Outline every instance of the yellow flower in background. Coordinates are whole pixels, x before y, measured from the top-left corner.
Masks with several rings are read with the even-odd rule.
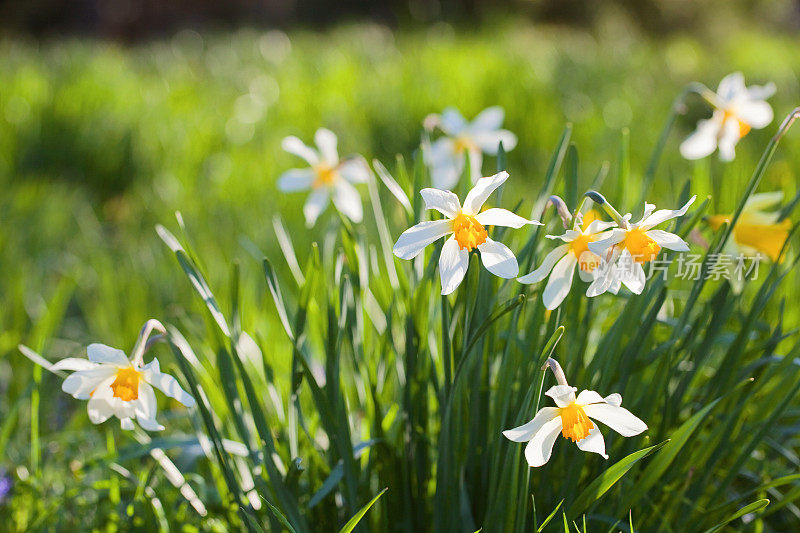
[[[779,211],[768,212],[763,210],[780,203],[783,199],[783,192],[753,194],[746,203],[728,242],[732,246],[728,249],[736,255],[741,254],[752,257],[758,254],[763,254],[773,261],[778,261],[780,253],[788,236],[792,223],[787,219],[778,221]],[[708,224],[716,231],[723,223],[730,222],[732,215],[715,215],[708,218]]]
[[[743,74],[738,71],[722,79],[715,94],[709,90],[708,99],[716,107],[711,118],[699,121],[696,130],[680,146],[680,153],[687,159],[691,160],[703,158],[713,153],[718,147],[721,161],[732,161],[735,156],[735,144],[753,128],[760,129],[770,124],[773,119],[773,110],[766,100],[775,93],[775,85],[771,83],[765,86],[756,86],[746,87]]]
[[[505,437],[515,442],[527,442],[525,453],[526,460],[531,467],[540,467],[548,462],[559,433],[566,439],[575,443],[582,451],[596,453],[607,459],[603,436],[594,421],[599,421],[625,437],[635,436],[648,429],[645,423],[626,409],[621,407],[622,397],[616,393],[603,397],[595,391],[585,390],[576,395],[577,388],[569,386],[558,362],[550,358],[544,366],[550,367],[556,376],[558,384],[550,388],[545,394],[553,399],[557,407],[544,407],[539,410],[531,421],[521,426],[502,432]]]
[[[440,276],[443,295],[452,293],[459,285],[465,276],[469,263],[469,252],[475,249],[479,251],[482,263],[492,274],[505,279],[516,277],[519,269],[516,258],[511,250],[503,244],[490,238],[485,226],[500,226],[520,228],[528,224],[540,224],[519,216],[504,208],[491,208],[481,212],[481,208],[490,194],[506,181],[509,173],[501,172],[493,176],[481,178],[468,193],[463,205],[456,194],[450,191],[428,188],[420,191],[428,209],[438,210],[446,219],[421,222],[402,233],[393,247],[393,254],[402,259],[412,259],[421,253],[426,246],[442,237],[453,234],[443,245],[439,261]]]

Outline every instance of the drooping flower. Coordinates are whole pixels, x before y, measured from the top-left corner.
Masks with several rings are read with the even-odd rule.
[[[505,152],[511,150],[517,145],[517,136],[511,132],[501,128],[504,118],[504,109],[498,106],[494,106],[485,109],[475,117],[472,122],[468,122],[456,108],[446,108],[441,115],[431,115],[425,119],[426,126],[430,129],[437,125],[445,135],[432,143],[426,155],[426,160],[431,170],[433,187],[440,189],[450,189],[455,186],[464,171],[466,155],[469,154],[473,183],[482,176],[482,168],[483,154],[496,155],[501,141]]]
[[[291,192],[312,190],[303,208],[307,226],[312,227],[320,215],[327,207],[331,200],[338,211],[354,222],[361,222],[363,218],[363,208],[360,195],[354,184],[366,183],[369,178],[369,170],[364,161],[358,157],[340,160],[337,149],[337,136],[326,128],[319,128],[314,135],[317,149],[307,146],[296,136],[288,136],[282,140],[282,147],[285,151],[303,158],[310,166],[306,168],[290,169],[279,176],[277,186],[283,192]]]
[[[697,198],[693,195],[690,200],[678,210],[661,209],[656,211],[653,204],[645,203],[643,216],[637,223],[630,223],[631,214],[627,214],[617,221],[620,227],[611,230],[609,237],[588,244],[588,249],[602,258],[601,265],[593,271],[594,279],[587,291],[587,296],[596,296],[607,291],[616,292],[620,285],[624,285],[634,293],[639,294],[643,291],[646,279],[643,264],[654,260],[662,248],[682,252],[689,251],[689,245],[677,235],[663,230],[653,229],[657,225],[685,214],[689,207]],[[603,206],[609,208],[607,203]]]
[[[428,188],[420,191],[428,209],[434,209],[445,215],[444,219],[422,222],[410,228],[401,234],[393,248],[394,255],[402,259],[413,259],[428,245],[442,237],[453,234],[443,245],[439,261],[439,267],[443,295],[452,293],[462,281],[469,265],[469,252],[474,249],[478,250],[484,266],[494,275],[507,279],[517,276],[519,268],[516,258],[509,248],[489,237],[485,226],[501,226],[520,228],[527,224],[540,224],[519,216],[503,208],[491,208],[481,212],[481,208],[491,193],[506,181],[509,173],[501,172],[493,176],[479,179],[462,204],[456,194],[450,191]]]
[[[730,281],[735,293],[741,292],[744,285],[744,277],[732,271],[737,267],[736,262],[739,257],[760,260],[767,258],[772,261],[779,261],[781,252],[791,229],[791,221],[787,219],[780,220],[780,211],[765,211],[770,207],[779,204],[783,199],[783,192],[775,192],[754,194],[747,200],[734,228],[723,249],[722,253],[733,259],[727,264],[730,275],[726,276]],[[713,230],[717,230],[725,223],[730,223],[732,216],[719,214],[708,217],[708,222]]]
[[[764,128],[773,121],[773,108],[765,101],[775,93],[775,85],[771,83],[765,86],[756,86],[746,87],[744,77],[740,71],[722,78],[716,93],[709,91],[709,99],[715,108],[711,118],[699,121],[696,130],[680,146],[680,152],[687,160],[700,159],[709,155],[718,148],[721,161],[732,161],[735,156],[735,144],[753,128],[757,129]]]
[[[565,438],[575,443],[582,451],[596,453],[608,460],[602,434],[594,421],[599,421],[625,437],[638,435],[647,429],[647,425],[641,420],[626,409],[621,407],[622,397],[616,393],[603,397],[595,391],[583,390],[576,396],[577,388],[569,386],[558,363],[550,357],[545,365],[552,369],[558,380],[558,385],[553,386],[545,393],[554,400],[556,407],[544,407],[539,410],[531,421],[521,426],[503,432],[504,436],[513,442],[527,442],[525,453],[526,460],[531,467],[540,467],[548,462],[559,433]]]
[[[187,407],[192,407],[195,403],[193,397],[182,389],[175,378],[160,371],[159,361],[155,359],[143,365],[143,356],[146,349],[147,338],[154,329],[165,331],[155,319],[146,324],[129,360],[123,351],[101,344],[90,344],[87,348],[88,359],[76,358],[65,358],[52,365],[50,371],[68,370],[74,372],[63,381],[62,390],[77,399],[88,400],[87,411],[92,423],[99,424],[114,416],[120,419],[122,429],[133,429],[133,419],[146,431],[159,431],[165,428],[156,421],[157,405],[154,387]]]
[[[545,235],[550,239],[559,239],[565,243],[551,250],[545,257],[539,268],[524,276],[517,278],[519,282],[528,284],[540,282],[550,274],[548,282],[542,294],[542,298],[545,306],[549,310],[556,309],[563,301],[569,293],[572,283],[576,266],[581,280],[589,282],[593,280],[592,272],[600,265],[601,257],[589,249],[589,244],[612,235],[608,230],[616,225],[614,222],[606,222],[594,218],[593,212],[589,212],[589,216],[585,217],[581,226],[574,224],[574,229],[568,230],[561,236]]]

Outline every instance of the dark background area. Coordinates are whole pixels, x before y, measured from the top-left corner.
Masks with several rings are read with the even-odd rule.
[[[609,12],[626,15],[634,25],[651,34],[700,29],[717,19],[731,16],[787,31],[800,29],[800,0],[450,0],[201,0],[6,0],[0,3],[0,27],[4,32],[25,33],[43,37],[74,34],[126,41],[162,36],[183,28],[224,29],[243,26],[286,28],[300,26],[317,28],[354,20],[370,20],[393,27],[408,27],[442,20],[466,26],[511,15],[539,22],[593,26]]]

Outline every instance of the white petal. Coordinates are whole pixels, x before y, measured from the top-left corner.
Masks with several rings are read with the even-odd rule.
[[[483,175],[482,170],[483,156],[482,152],[478,149],[470,149],[469,152],[470,170],[471,168],[470,177],[474,185]]]
[[[545,257],[541,265],[537,269],[526,275],[519,277],[518,281],[522,283],[529,284],[538,282],[544,279],[550,272],[558,260],[568,253],[570,249],[569,245],[565,244],[557,247],[549,252]]]
[[[481,259],[486,269],[493,274],[499,277],[507,279],[513,278],[517,276],[519,272],[519,267],[516,258],[511,250],[505,245],[492,239],[487,237],[485,242],[477,246]]]
[[[59,370],[67,370],[74,371],[89,370],[97,367],[98,364],[82,358],[66,358],[58,361],[49,368],[54,371]]]
[[[491,131],[499,129],[502,125],[504,118],[504,109],[500,106],[491,106],[480,112],[472,121],[469,125],[469,130],[472,132]]]
[[[123,351],[98,343],[88,345],[87,350],[87,355],[89,360],[96,363],[102,363],[128,367],[130,364],[126,355]]]
[[[320,215],[327,207],[330,200],[330,192],[328,187],[319,187],[311,192],[306,201],[303,207],[303,212],[306,220],[306,224],[309,228],[313,226]]]
[[[724,124],[719,139],[718,144],[720,160],[728,162],[734,160],[735,156],[735,146],[738,142],[740,138],[740,133],[738,121],[734,119],[727,119]]]
[[[346,216],[352,221],[359,224],[363,219],[363,208],[360,194],[350,182],[345,180],[337,180],[334,185],[332,199],[334,204],[338,211]]]
[[[109,365],[105,365],[86,370],[78,371],[67,377],[62,384],[62,391],[78,399],[85,400],[90,399],[92,393],[102,383],[111,377],[116,375],[117,368]]]
[[[736,106],[736,113],[737,117],[745,122],[750,126],[757,129],[763,128],[770,124],[774,117],[773,111],[771,107],[767,102],[761,101],[747,101]]]
[[[139,384],[138,396],[138,400],[135,412],[137,420],[143,429],[150,431],[160,431],[165,428],[156,421],[157,405],[156,397],[153,389],[149,384],[143,382]]]
[[[634,436],[641,433],[647,429],[647,425],[644,422],[624,408],[607,403],[597,403],[584,406],[583,409],[587,416],[608,426],[615,431],[626,437]]]
[[[167,396],[173,398],[182,404],[187,407],[193,407],[195,404],[195,400],[189,393],[182,389],[175,378],[165,373],[161,373],[159,363],[157,359],[153,359],[150,363],[146,365],[142,369],[146,382],[162,391]]]
[[[120,421],[121,429],[128,431],[130,431],[134,430],[134,426],[133,422],[131,418],[125,417],[127,418],[122,418]]]
[[[776,205],[783,201],[784,195],[783,191],[777,191],[773,192],[761,193],[753,194],[747,201],[744,208],[745,211],[753,211],[762,210]]]
[[[405,231],[398,239],[393,248],[393,253],[398,257],[402,259],[413,259],[429,244],[453,231],[452,222],[450,219],[421,222]]]
[[[444,215],[449,218],[453,218],[457,216],[461,209],[460,202],[456,194],[448,190],[443,190],[432,188],[423,188],[420,192],[427,209],[435,209]]]
[[[341,163],[338,168],[338,171],[341,176],[353,184],[359,184],[366,183],[370,180],[371,172],[365,161],[360,158],[355,158],[353,159],[349,159]]]
[[[570,291],[576,265],[577,265],[577,259],[574,254],[568,253],[554,266],[549,279],[542,296],[543,302],[547,310],[554,310],[561,304]]]
[[[771,82],[763,86],[752,86],[747,88],[747,92],[748,96],[751,100],[765,100],[769,98],[775,94],[776,90],[776,85]]]
[[[283,139],[281,145],[282,149],[287,152],[300,157],[313,166],[317,165],[320,161],[317,152],[303,143],[300,139],[294,136],[288,136]]]
[[[467,122],[458,110],[453,107],[449,107],[444,110],[440,116],[441,125],[441,129],[450,135],[456,135],[462,132],[467,126]]]
[[[717,91],[718,96],[724,101],[730,101],[742,94],[746,93],[745,81],[742,72],[734,72],[724,77],[720,82]]]
[[[439,264],[440,275],[442,287],[442,295],[446,295],[451,293],[456,289],[463,279],[466,273],[469,262],[469,254],[466,250],[461,249],[454,237],[450,237],[443,246],[440,257]]]
[[[483,226],[491,225],[515,228],[520,228],[528,224],[541,225],[541,223],[533,220],[529,220],[517,215],[511,211],[501,208],[491,208],[477,214],[475,217]]]
[[[620,258],[617,264],[617,273],[616,278],[630,290],[636,294],[641,294],[644,288],[646,281],[646,275],[641,264],[634,261],[632,256],[626,248],[620,255]]]
[[[114,410],[111,404],[110,400],[112,393],[110,388],[115,378],[111,377],[99,384],[94,393],[89,400],[87,406],[87,411],[90,421],[94,424],[99,424],[105,421],[114,414]]]
[[[679,210],[672,210],[664,209],[656,211],[649,216],[643,219],[639,225],[639,227],[645,230],[648,230],[653,227],[666,221],[684,215],[696,199],[696,195],[693,195]],[[591,244],[589,246],[591,249]]]
[[[559,416],[560,410],[555,407],[544,407],[538,411],[533,419],[524,425],[511,429],[503,431],[503,435],[510,440],[516,442],[526,442],[532,439],[535,433],[539,431],[544,424]]]
[[[303,169],[291,169],[281,174],[277,181],[277,186],[280,191],[285,192],[294,192],[309,189],[316,178],[316,174],[314,170],[310,168],[305,168]]]
[[[590,235],[594,235],[600,233],[617,226],[616,222],[597,220],[593,220],[589,225],[583,233]]]
[[[608,456],[605,452],[605,446],[603,436],[597,427],[594,427],[589,433],[587,437],[576,443],[579,449],[586,452],[596,453],[608,460]]]
[[[435,188],[444,190],[453,188],[459,180],[464,167],[464,161],[465,155],[461,152],[456,152],[454,142],[449,138],[444,137],[437,140],[430,145],[430,150],[426,151],[427,156],[427,160],[430,167],[432,183]]]
[[[503,171],[492,176],[480,178],[469,192],[464,202],[463,208],[463,212],[468,215],[474,216],[479,213],[480,209],[488,198],[490,194],[506,181],[509,176],[507,172]]]
[[[596,403],[604,403],[605,401],[601,395],[595,391],[587,390],[582,390],[578,395],[576,399],[576,403],[580,405],[586,405]]]
[[[551,397],[558,407],[565,407],[575,401],[575,392],[577,388],[566,385],[554,385],[544,393]]]
[[[325,128],[319,128],[315,133],[315,142],[321,155],[323,160],[332,166],[336,166],[338,164],[339,160],[337,149],[337,137],[333,132]]]
[[[499,145],[502,141],[504,151],[507,152],[513,150],[517,144],[517,136],[509,130],[502,130],[480,132],[474,133],[471,138],[476,145],[485,153],[491,155],[496,155],[499,150]]]
[[[655,241],[660,247],[668,249],[683,252],[689,251],[690,247],[683,239],[672,233],[666,231],[653,229],[645,232],[645,234]]]
[[[619,407],[620,406],[622,402],[622,398],[620,394],[618,393],[612,393],[604,398],[604,401],[609,404],[613,406]]]
[[[611,235],[604,239],[588,243],[588,249],[602,257],[606,255],[606,251],[613,246],[623,241],[627,235],[627,231],[618,228],[611,231]]]
[[[562,422],[560,416],[543,425],[541,429],[537,432],[529,442],[525,449],[525,456],[528,463],[531,467],[538,467],[544,465],[550,458],[554,444],[558,436],[562,429]]]
[[[681,155],[685,158],[691,160],[701,159],[713,153],[717,146],[717,140],[719,132],[721,128],[721,121],[713,119],[699,121],[696,130],[682,142],[679,148]]]

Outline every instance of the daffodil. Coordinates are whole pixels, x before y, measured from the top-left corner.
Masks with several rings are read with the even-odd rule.
[[[303,208],[307,226],[313,226],[322,212],[326,209],[331,200],[338,211],[354,222],[361,222],[363,218],[363,209],[360,195],[354,184],[366,183],[370,177],[369,170],[364,161],[358,157],[340,160],[337,149],[337,136],[326,128],[319,128],[315,134],[315,142],[317,149],[308,146],[295,136],[289,136],[283,139],[282,147],[285,151],[298,156],[305,160],[310,167],[290,169],[279,176],[277,186],[283,192],[291,192],[312,190]]]
[[[780,211],[765,211],[770,207],[779,204],[783,199],[783,192],[775,192],[754,194],[748,199],[722,252],[735,260],[740,257],[760,260],[766,257],[772,261],[780,261],[780,255],[791,228],[791,221],[787,219],[780,220]],[[719,229],[723,223],[730,223],[732,215],[719,215],[708,217],[708,224],[715,230]],[[740,292],[744,285],[742,276],[732,274],[726,277],[730,280],[735,292]],[[733,261],[729,264],[731,269],[735,268]]]
[[[550,367],[556,375],[559,384],[550,388],[545,394],[553,399],[557,407],[544,407],[539,410],[531,421],[521,426],[503,432],[504,436],[513,442],[527,442],[525,453],[526,460],[531,467],[540,467],[548,462],[559,433],[566,439],[571,440],[582,451],[596,453],[608,460],[603,436],[594,421],[601,422],[623,436],[628,437],[638,435],[647,429],[647,425],[641,420],[626,409],[621,407],[622,397],[616,393],[603,397],[595,391],[583,390],[576,396],[577,388],[569,386],[558,363],[552,358],[544,365]]]
[[[654,260],[662,248],[682,252],[689,251],[689,245],[676,234],[653,228],[662,223],[685,214],[689,207],[697,197],[693,195],[690,200],[678,210],[656,209],[656,205],[645,203],[643,216],[637,223],[630,223],[631,214],[627,214],[618,220],[619,228],[612,229],[609,237],[588,244],[588,249],[604,259],[594,273],[594,280],[587,290],[587,296],[595,296],[607,291],[615,292],[621,283],[637,295],[643,291],[646,279],[643,264]],[[602,206],[616,213],[606,202]]]
[[[449,189],[455,186],[462,174],[465,166],[466,155],[469,154],[473,182],[482,176],[482,166],[483,154],[496,155],[501,141],[506,152],[511,150],[517,145],[517,136],[511,132],[501,128],[504,118],[504,111],[499,105],[484,109],[469,123],[456,108],[446,108],[441,115],[431,115],[426,118],[425,124],[430,129],[437,125],[445,135],[432,143],[426,154],[426,160],[431,170],[433,187],[441,189]]]
[[[545,235],[550,239],[560,239],[564,243],[550,251],[545,257],[539,268],[524,276],[517,278],[519,282],[528,284],[542,281],[545,277],[550,276],[542,295],[543,302],[548,310],[553,310],[561,304],[569,292],[571,287],[576,266],[581,280],[589,282],[594,279],[592,273],[601,264],[601,257],[589,249],[589,244],[612,235],[608,230],[617,224],[613,222],[602,221],[594,218],[594,214],[590,211],[589,216],[585,217],[581,226],[575,224],[574,229],[568,230],[562,235]]]
[[[114,416],[120,419],[123,429],[133,429],[133,419],[146,431],[159,431],[165,428],[156,421],[157,405],[154,387],[187,407],[192,407],[195,403],[193,397],[182,389],[175,378],[160,371],[159,361],[155,358],[147,364],[142,364],[147,338],[154,329],[164,330],[159,322],[151,320],[145,325],[130,360],[123,351],[101,344],[90,344],[87,348],[88,359],[76,358],[64,358],[50,367],[52,371],[68,370],[75,371],[63,381],[62,390],[77,399],[88,400],[88,415],[92,423],[99,424]]]
[[[698,159],[708,156],[718,148],[721,161],[732,161],[735,156],[735,144],[753,128],[757,129],[764,128],[773,121],[773,108],[765,101],[775,93],[775,86],[771,83],[765,86],[756,86],[746,87],[743,74],[737,72],[722,78],[716,93],[709,90],[707,98],[714,107],[712,118],[699,121],[696,130],[680,145],[680,152],[687,159]]]
[[[421,222],[402,233],[393,247],[394,254],[401,259],[412,259],[421,253],[425,247],[440,238],[452,234],[443,245],[439,261],[439,267],[443,295],[452,293],[462,281],[468,268],[470,251],[478,249],[483,264],[491,273],[502,278],[512,278],[517,276],[519,268],[513,252],[505,245],[490,238],[485,226],[501,226],[520,228],[527,224],[540,224],[519,216],[504,208],[491,208],[481,212],[481,208],[491,193],[506,181],[508,172],[501,172],[493,176],[479,179],[467,195],[462,206],[457,195],[450,191],[431,188],[422,189],[420,193],[428,209],[438,210],[445,219]]]

